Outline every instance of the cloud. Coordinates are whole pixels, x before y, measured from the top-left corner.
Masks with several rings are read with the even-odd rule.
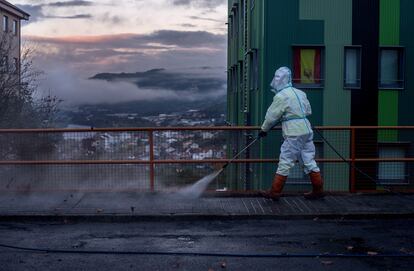
[[[51,89],[53,94],[64,100],[65,105],[95,104],[104,103],[111,103],[124,102],[134,100],[151,100],[163,97],[168,97],[166,91],[153,92],[138,88],[133,84],[126,82],[109,83],[104,81],[94,80],[89,80],[68,67],[61,66],[55,68],[47,73],[47,81],[43,81],[42,88],[47,89]]]
[[[219,26],[224,27],[227,0],[193,0],[189,1],[171,0],[98,0],[81,1],[51,0],[21,0],[21,8],[32,15],[29,22],[36,22],[23,28],[23,40],[37,47],[37,56],[35,65],[45,72],[45,79],[41,83],[42,89],[50,90],[69,104],[93,104],[105,102],[110,103],[138,100],[170,99],[179,102],[184,99],[189,100],[201,100],[225,94],[227,37],[224,30],[217,30]],[[99,73],[122,73],[134,75],[128,80],[88,80],[87,78]],[[163,66],[163,70],[150,70]]]
[[[209,32],[205,31],[183,31],[165,30],[161,30],[153,33],[149,35],[145,38],[149,41],[158,42],[169,45],[175,45],[186,48],[190,47],[209,46],[215,46],[219,45],[220,47],[226,43],[226,35],[213,34]]]
[[[189,16],[190,19],[195,20],[200,20],[209,21],[221,23],[225,23],[224,21],[211,18],[205,17],[193,16]]]
[[[121,34],[92,36],[79,36],[57,37],[28,36],[24,36],[25,40],[38,43],[59,44],[82,46],[101,48],[135,48],[146,49],[150,48],[155,49],[162,49],[169,48],[165,46],[176,46],[182,48],[207,47],[213,48],[224,48],[226,45],[226,35],[215,34],[205,31],[186,31],[164,30],[160,30],[149,34]]]
[[[226,83],[225,76],[219,77],[216,75],[210,75],[206,73],[185,73],[171,72],[164,69],[153,69],[144,72],[128,73],[115,74],[111,73],[104,73],[95,75],[90,79],[97,79],[109,81],[127,81],[136,84],[139,88],[171,90],[177,92],[189,92],[194,94],[214,92],[221,90]]]
[[[225,96],[225,78],[220,78],[213,75],[203,75],[195,73],[182,73],[172,72],[162,69],[153,70],[131,74],[99,74],[94,78],[102,80],[88,80],[76,71],[64,66],[60,66],[55,68],[47,74],[48,80],[43,82],[42,89],[51,89],[53,94],[64,100],[64,105],[69,106],[87,104],[114,103],[134,101],[142,101],[169,100],[173,102],[186,101],[197,101]],[[134,83],[138,78],[139,84]],[[110,80],[104,79],[112,77]]]
[[[168,99],[176,99],[198,100],[225,95],[226,73],[226,36],[202,31],[182,31],[161,30],[146,34],[124,34],[93,36],[78,36],[56,37],[24,36],[24,40],[34,44],[37,49],[37,65],[45,71],[47,80],[43,82],[42,88],[52,90],[69,104],[100,103],[104,102],[111,103],[135,100]],[[95,78],[108,80],[89,80],[85,79],[101,72],[112,73],[112,78]],[[147,70],[163,66],[164,70]]]
[[[48,6],[59,7],[65,7],[82,6],[90,6],[94,5],[94,3],[90,1],[75,0],[73,1],[59,2],[55,2],[47,4]]]
[[[42,9],[42,5],[21,5],[17,4],[16,6],[21,9],[30,14],[30,19],[28,23],[37,21],[38,20],[44,17]]]
[[[170,0],[170,1],[173,5],[180,6],[191,6],[201,8],[205,8],[212,9],[222,5],[225,5],[227,2],[227,0]]]
[[[193,66],[220,66],[220,72],[224,74],[226,63],[226,37],[222,35],[217,35],[206,32],[166,31],[157,31],[148,35],[133,34],[122,34],[112,35],[90,36],[49,37],[31,36],[24,36],[24,42],[36,48],[41,67],[51,68],[55,65],[64,65],[88,73],[84,76],[89,77],[99,72],[133,72],[160,67],[165,67],[169,69],[180,69]]]
[[[77,14],[65,16],[49,15],[45,14],[48,7],[56,8],[77,7],[91,6],[95,4],[90,1],[75,0],[75,1],[60,2],[56,2],[40,4],[30,5],[32,4],[16,4],[16,6],[30,14],[30,20],[26,24],[33,23],[42,19],[57,19],[55,18],[62,19],[88,19],[92,18],[92,14]]]
[[[124,18],[120,16],[116,15],[112,15],[108,12],[105,12],[103,15],[97,16],[97,19],[101,22],[105,23],[109,23],[113,26],[114,25],[118,25],[123,23],[126,22],[126,18]]]
[[[66,19],[88,19],[92,18],[92,15],[88,14],[77,14],[79,15],[67,16],[44,16],[44,18],[49,18]]]
[[[180,24],[180,26],[185,27],[191,28],[198,27],[196,25],[187,23],[182,23],[184,24]]]

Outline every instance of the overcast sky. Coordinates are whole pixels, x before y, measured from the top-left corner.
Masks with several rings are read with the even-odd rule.
[[[183,82],[190,82],[195,85],[186,89],[194,89],[194,95],[186,95],[188,99],[206,98],[204,94],[213,95],[225,95],[226,63],[226,35],[227,0],[93,0],[89,1],[75,0],[16,0],[11,2],[31,14],[30,20],[22,25],[22,40],[37,51],[35,62],[45,73],[41,86],[62,98],[69,104],[129,101],[139,99],[157,99],[161,97],[178,97],[176,86]],[[116,73],[123,72],[130,73],[143,72],[152,69],[164,69],[157,71],[157,76],[153,76],[154,80],[170,80],[173,87],[169,88],[169,81],[163,83],[146,81],[145,86],[141,87],[128,83],[110,83],[99,80],[88,80],[89,77],[102,72]],[[215,80],[210,89],[206,89],[205,80]],[[203,87],[198,89],[198,81],[193,78],[198,78]],[[203,90],[201,94],[195,92]]]

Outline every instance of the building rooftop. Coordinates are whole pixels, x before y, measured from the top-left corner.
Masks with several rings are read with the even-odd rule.
[[[4,0],[0,0],[0,10],[4,10],[24,20],[29,20],[30,14],[17,7],[9,2]]]

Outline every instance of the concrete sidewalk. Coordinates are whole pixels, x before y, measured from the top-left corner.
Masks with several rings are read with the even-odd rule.
[[[282,197],[278,203],[258,197],[202,197],[198,199],[185,199],[176,194],[148,194],[125,192],[110,193],[106,192],[82,193],[57,192],[22,194],[16,194],[0,192],[0,220],[6,220],[24,218],[57,218],[64,217],[103,220],[135,220],[147,217],[159,218],[190,217],[221,217],[240,218],[244,217],[265,218],[288,218],[339,217],[384,217],[388,216],[403,217],[414,217],[414,194],[383,194],[371,195],[363,194],[327,195],[323,200],[305,200],[301,195]]]

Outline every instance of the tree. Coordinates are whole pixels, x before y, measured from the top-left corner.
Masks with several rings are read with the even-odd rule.
[[[3,32],[0,37],[0,128],[46,128],[55,126],[59,105],[62,101],[57,97],[50,94],[46,95],[42,95],[38,84],[43,72],[35,68],[33,61],[34,51],[33,47],[24,47],[21,51],[21,57],[16,57],[20,51],[19,44],[16,39],[12,34]],[[53,152],[60,136],[49,134],[41,134],[36,133],[21,135],[17,137],[11,134],[0,134],[0,143],[3,147],[0,148],[0,159],[35,159],[37,154],[43,154]]]
[[[46,95],[42,94],[39,88],[39,80],[43,72],[35,68],[33,62],[34,51],[33,47],[22,47],[20,59],[10,57],[19,52],[18,43],[13,41],[15,37],[8,33],[3,33],[0,38],[0,128],[39,128],[54,127],[59,105],[62,101],[57,97],[50,94]]]

